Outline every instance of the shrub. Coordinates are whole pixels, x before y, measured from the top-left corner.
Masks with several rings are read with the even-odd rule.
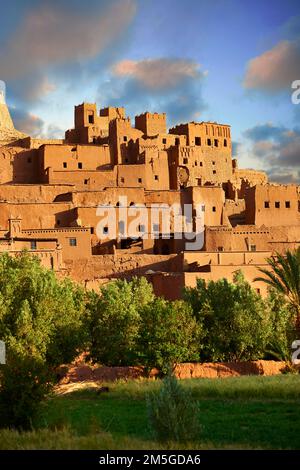
[[[156,392],[149,394],[147,398],[147,406],[150,429],[156,440],[166,442],[179,442],[183,443],[189,441],[195,441],[199,437],[200,427],[198,419],[198,409],[197,404],[193,400],[189,390],[182,387],[174,376],[170,374],[163,379],[161,388]]]
[[[209,361],[240,361],[255,360],[263,357],[270,334],[270,314],[261,296],[255,292],[245,280],[242,274],[237,272],[233,284],[224,279],[208,282],[198,279],[196,288],[185,289],[184,297],[191,305],[195,316],[203,329],[203,359]]]
[[[177,363],[187,361],[197,360],[199,356],[200,328],[192,314],[192,311],[188,304],[182,301],[169,302],[161,298],[157,298],[153,301],[145,306],[141,315],[138,343],[138,351],[140,363],[145,366],[147,370],[156,367],[164,374]]]
[[[145,278],[134,278],[132,281],[120,280],[110,283],[107,287],[102,288],[100,296],[95,293],[91,293],[89,298],[88,307],[90,319],[89,321],[91,342],[90,347],[90,358],[95,362],[102,363],[109,366],[118,366],[131,365],[135,363],[137,359],[137,348],[136,344],[140,323],[140,313],[144,306],[153,300],[154,296],[151,284],[149,284]]]
[[[43,268],[37,258],[24,253],[14,259],[6,254],[0,256],[0,337],[6,344],[7,357],[5,365],[0,366],[0,405],[2,418],[1,425],[6,426],[29,427],[32,418],[40,403],[55,381],[55,368],[60,364],[71,361],[84,347],[86,337],[83,323],[84,303],[83,291],[68,280],[58,281],[52,271]]]
[[[286,300],[284,296],[275,289],[271,288],[269,291],[266,301],[266,305],[270,313],[270,319],[271,329],[266,352],[269,358],[281,360],[288,362],[291,362],[291,346],[294,339],[297,339],[297,331],[295,327],[295,313],[292,307]]]

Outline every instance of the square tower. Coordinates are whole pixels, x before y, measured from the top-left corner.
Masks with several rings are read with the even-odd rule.
[[[160,113],[151,113],[147,112],[142,114],[135,117],[135,128],[141,131],[147,136],[155,136],[161,134],[167,134],[166,117],[165,113],[158,114]]]

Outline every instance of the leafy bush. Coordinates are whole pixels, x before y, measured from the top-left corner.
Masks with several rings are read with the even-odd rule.
[[[268,358],[282,360],[282,361],[291,362],[291,346],[294,339],[297,339],[297,331],[295,327],[295,312],[284,296],[275,289],[271,287],[266,302],[266,306],[269,310],[270,314],[270,321],[271,327],[269,339],[266,350],[267,356]]]
[[[188,389],[183,388],[174,376],[170,374],[163,379],[161,389],[157,392],[153,392],[147,396],[147,403],[148,415],[151,432],[158,441],[168,442],[179,442],[183,443],[189,441],[195,441],[199,437],[200,429],[198,418],[198,408],[196,403],[193,399]]]
[[[190,361],[199,359],[199,353],[200,329],[195,319],[192,314],[192,310],[188,304],[182,301],[169,302],[161,298],[157,298],[143,308],[141,316],[138,343],[138,351],[140,363],[145,366],[148,370],[154,367],[159,369],[164,374],[177,363],[186,361]]]
[[[196,288],[189,288],[185,290],[184,298],[191,304],[195,316],[203,329],[203,359],[207,361],[240,361],[255,360],[263,357],[270,334],[270,314],[261,296],[255,292],[245,280],[242,274],[237,272],[233,284],[224,279],[208,282],[198,279]]]
[[[52,271],[43,268],[37,258],[24,253],[14,259],[6,254],[0,256],[0,337],[6,344],[7,357],[5,365],[0,366],[0,391],[1,425],[6,426],[28,427],[34,414],[37,410],[40,402],[55,381],[55,368],[62,363],[70,362],[84,347],[86,339],[85,331],[83,325],[84,302],[83,291],[68,280],[58,281]]]
[[[102,363],[109,366],[118,366],[131,365],[135,363],[137,359],[137,348],[136,343],[140,326],[140,313],[142,308],[154,299],[152,287],[145,278],[134,278],[132,281],[120,280],[110,283],[107,287],[102,288],[100,296],[93,292],[90,295],[88,305],[91,342],[90,347],[90,357],[95,362]]]

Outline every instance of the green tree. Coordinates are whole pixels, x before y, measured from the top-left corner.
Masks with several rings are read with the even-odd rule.
[[[256,277],[254,281],[260,281],[264,282],[285,296],[293,309],[295,314],[295,324],[299,333],[300,331],[300,246],[294,252],[288,251],[283,255],[278,253],[267,260],[270,268],[259,268],[260,272],[265,276]]]
[[[270,332],[270,319],[269,313],[261,296],[255,292],[245,280],[241,272],[237,272],[232,283],[225,279],[221,279],[215,282],[210,280],[207,284],[204,280],[198,279],[196,288],[185,289],[184,297],[192,307],[195,316],[203,331],[203,341],[202,358],[207,361],[240,361],[253,360],[263,357]]]
[[[88,305],[91,342],[90,347],[90,356],[92,361],[104,364],[110,366],[118,366],[131,365],[135,363],[137,359],[137,353],[136,344],[140,323],[140,313],[144,306],[153,300],[154,296],[151,284],[143,277],[141,278],[134,278],[129,282],[125,280],[118,280],[111,283],[101,289],[101,294],[99,295],[94,292],[90,293]]]
[[[266,306],[270,313],[270,323],[271,327],[269,340],[266,349],[267,358],[269,357],[288,362],[291,362],[291,344],[297,337],[294,320],[295,314],[291,306],[287,301],[284,295],[279,292],[274,288],[270,288],[268,295],[265,302]]]
[[[0,337],[6,344],[7,357],[5,365],[0,366],[0,403],[3,426],[29,426],[41,400],[50,389],[56,378],[55,370],[58,365],[69,362],[83,349],[86,339],[83,319],[84,311],[84,292],[69,280],[59,281],[53,272],[42,267],[38,259],[23,252],[20,256],[13,258],[6,254],[0,255]]]
[[[199,346],[201,338],[201,330],[192,314],[192,310],[186,302],[180,301],[169,302],[161,298],[157,298],[146,305],[141,315],[138,343],[138,351],[140,363],[145,366],[147,370],[155,367],[160,370],[162,374],[165,374],[179,362],[198,360],[199,356]]]

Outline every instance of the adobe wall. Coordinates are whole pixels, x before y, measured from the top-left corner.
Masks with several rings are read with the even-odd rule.
[[[114,187],[108,188],[108,187],[101,191],[93,190],[87,191],[83,191],[77,190],[72,192],[70,199],[73,203],[75,205],[79,207],[92,207],[96,208],[98,204],[117,205],[120,197],[125,196],[127,197],[128,205],[131,203],[144,203],[145,199],[145,195],[144,188],[131,188],[126,187],[124,192],[124,189],[119,187]]]
[[[244,199],[247,189],[257,185],[266,185],[268,182],[268,177],[266,173],[262,171],[253,170],[249,169],[239,169],[234,166],[233,171],[232,177],[230,182],[228,182],[230,192],[227,196],[233,199]]]
[[[258,361],[206,363],[183,363],[176,365],[174,372],[177,379],[204,378],[223,378],[241,376],[257,375],[266,376],[278,375],[282,373],[286,370],[286,363],[281,361],[276,361],[258,360]],[[136,366],[118,367],[108,367],[96,365],[89,365],[79,359],[68,367],[67,371],[60,382],[60,388],[68,390],[70,384],[78,382],[90,381],[99,382],[111,382],[122,379],[137,379],[145,377],[145,372],[143,367]],[[158,369],[152,369],[149,375],[151,379],[159,375]]]
[[[54,249],[49,249],[45,248],[47,249],[29,250],[32,256],[38,257],[40,261],[42,266],[48,269],[52,269],[58,273],[63,269],[63,264],[61,256],[61,250],[56,248]],[[20,248],[16,249],[8,249],[3,251],[8,251],[10,256],[14,257],[20,255]]]
[[[4,185],[0,185],[0,201],[3,202],[8,201],[12,203],[31,202],[50,203],[54,201],[59,194],[65,193],[73,189],[73,185],[68,185],[64,184],[60,185],[51,185],[17,184],[9,184]]]
[[[299,198],[298,193],[297,186],[293,185],[258,185],[247,190],[245,195],[246,209],[246,223],[249,224],[273,226],[280,225],[288,225],[300,223],[300,216],[298,202]]]
[[[86,170],[84,171],[80,170],[68,171],[53,171],[50,169],[46,173],[46,180],[47,184],[68,184],[73,185],[75,189],[84,190],[102,190],[107,187],[113,187],[117,185],[117,177],[116,168],[113,170],[109,171],[95,171],[97,170],[90,171]]]
[[[203,212],[205,226],[210,225],[221,225],[223,220],[223,207],[225,200],[224,190],[220,187],[206,186],[201,187],[195,187],[189,188],[191,194],[193,209],[196,209],[196,206],[201,207]]]
[[[246,281],[260,294],[264,297],[267,295],[267,284],[263,282],[254,282],[255,277],[262,275],[258,269],[259,266],[245,265],[213,265],[210,272],[184,272],[184,283],[185,287],[196,287],[197,279],[199,278],[204,280],[208,282],[211,281],[218,281],[219,279],[226,278],[230,282],[232,282],[235,274],[238,270],[242,271]],[[261,267],[266,267],[266,265],[262,263]]]
[[[120,187],[129,187],[144,188],[146,181],[145,174],[146,170],[144,165],[134,165],[117,165],[117,185]]]
[[[184,287],[184,272],[168,272],[170,273],[162,272],[154,272],[146,275],[147,280],[152,284],[154,292],[156,296],[163,297],[168,300],[177,300],[181,298]]]
[[[24,148],[31,149],[38,149],[43,145],[63,145],[64,143],[64,139],[43,139],[33,138],[29,136],[20,141],[20,146],[21,144]]]
[[[103,279],[125,278],[129,279],[135,276],[143,276],[149,271],[166,271],[175,272],[180,270],[181,262],[178,255],[152,255],[144,254],[142,255],[122,254],[114,255],[102,255],[94,256],[88,260],[67,260],[65,264],[66,270],[64,274],[70,276],[75,280],[82,283],[90,281],[97,281]]]
[[[169,232],[174,226],[172,213],[167,219],[167,225],[165,222],[166,214],[163,208],[155,213],[151,212],[151,207],[146,206],[142,210],[132,204],[143,202],[132,190],[132,196],[128,195],[128,206],[116,207],[115,205],[118,200],[118,195],[116,192],[115,196],[104,193],[104,197],[98,199],[99,209],[97,212],[97,206],[79,206],[74,209],[76,222],[82,226],[91,227],[93,235],[91,240],[93,247],[98,246],[99,250],[94,254],[113,253],[113,247],[121,248],[121,234],[125,234],[125,227],[136,230],[133,236],[138,236],[138,231],[148,234],[147,237],[138,244],[130,249],[131,253],[152,253],[156,242],[151,234],[152,231],[159,232]],[[110,207],[105,208],[105,204],[111,204],[114,211],[115,219],[108,221]],[[177,240],[165,240],[162,244],[168,244],[169,252],[174,252],[173,242]],[[97,227],[99,223],[99,231],[106,227],[106,232],[100,232],[100,240],[97,235]],[[140,223],[144,226],[138,230]],[[158,224],[158,228],[154,228],[154,224]],[[123,230],[119,227],[122,222]],[[104,205],[103,209],[100,205]],[[109,248],[106,251],[105,247]]]
[[[63,171],[65,170],[69,171],[82,170],[82,172],[87,171],[99,170],[107,168],[108,165],[111,165],[111,158],[109,146],[105,145],[101,146],[97,145],[45,145],[40,148],[39,153],[43,172],[50,167],[55,171]]]
[[[189,264],[197,262],[199,267],[209,265],[211,266],[216,265],[231,265],[235,266],[246,265],[258,265],[267,264],[266,259],[271,256],[271,252],[267,251],[259,252],[233,252],[235,251],[227,252],[209,252],[184,252],[184,256],[183,261],[184,265],[184,269],[187,269]]]
[[[47,239],[55,238],[61,247],[63,261],[70,259],[72,260],[79,259],[88,259],[92,256],[91,245],[91,234],[89,228],[85,228],[69,227],[71,228],[49,229],[44,229],[22,230],[22,235],[35,240],[42,237],[44,240],[37,243],[37,249],[44,248],[44,243],[47,243]],[[69,240],[75,240],[75,244],[71,244]]]
[[[38,150],[25,150],[21,147],[0,147],[0,184],[15,183],[39,183],[39,169]]]
[[[225,181],[230,180],[232,172],[231,156],[227,149],[207,147],[192,147],[178,146],[171,148],[170,153],[171,165],[174,165],[176,171],[171,173],[171,188],[176,189],[180,187],[181,182],[178,173],[183,168],[189,177],[182,184],[186,186],[200,186],[206,183],[215,184],[222,183]]]
[[[205,249],[208,251],[247,251],[251,249],[260,250],[265,250],[273,252],[278,251],[282,253],[287,249],[293,250],[299,246],[300,242],[300,226],[298,225],[268,227],[263,225],[260,227],[253,225],[239,225],[233,228],[229,227],[207,227],[205,233]]]
[[[135,117],[135,128],[143,132],[147,136],[155,136],[159,134],[167,134],[166,115],[165,113],[160,114],[158,113],[151,113],[147,112],[142,114]]]
[[[110,122],[109,127],[109,141],[111,146],[112,156],[112,160],[115,165],[128,163],[135,159],[130,154],[130,148],[127,144],[131,141],[135,141],[143,135],[143,132],[137,129],[132,128],[130,118],[124,119],[116,119]]]
[[[223,210],[223,224],[225,225],[234,226],[242,224],[244,224],[245,220],[245,200],[243,199],[232,200],[230,199],[225,199]]]
[[[154,159],[149,163],[145,165],[145,189],[148,190],[158,191],[161,190],[167,190],[170,188],[169,173],[169,167],[168,156],[167,152],[160,151],[158,154],[158,158]]]
[[[3,229],[8,229],[8,219],[11,217],[20,217],[22,220],[22,226],[24,229],[45,228],[51,228],[59,226],[69,226],[74,220],[75,212],[74,214],[72,205],[67,203],[16,203],[0,202],[0,227]]]

